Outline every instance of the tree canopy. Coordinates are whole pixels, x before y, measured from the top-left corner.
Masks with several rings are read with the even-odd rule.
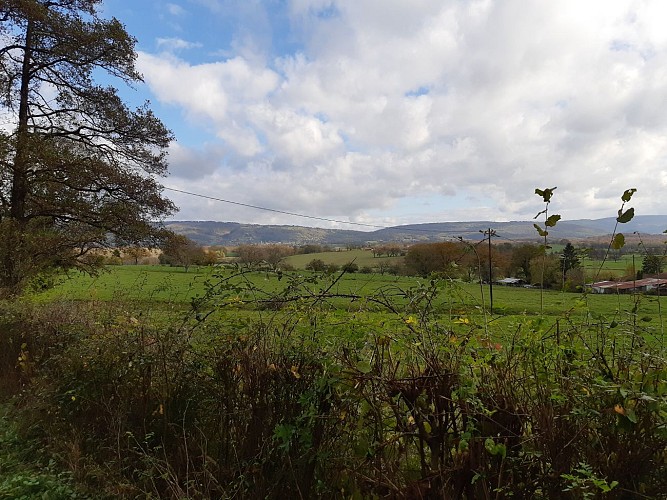
[[[215,255],[211,253],[210,258],[201,245],[183,235],[173,234],[169,234],[162,244],[162,253],[160,256],[160,262],[174,266],[183,266],[186,273],[191,265],[201,265],[214,263]]]
[[[577,269],[580,265],[580,259],[577,251],[573,245],[569,241],[564,248],[560,256],[563,275],[572,269]]]
[[[176,207],[163,196],[157,178],[167,174],[166,149],[173,136],[146,105],[132,110],[121,100],[115,86],[95,84],[94,77],[103,73],[114,83],[133,84],[142,80],[135,67],[135,41],[117,19],[104,19],[96,12],[101,0],[4,0],[0,5],[0,112],[9,118],[13,128],[0,134],[0,287],[18,287],[28,277],[53,267],[83,266],[86,261],[81,259],[90,249],[108,244],[112,235],[118,243],[143,242],[159,234],[153,222],[173,212]]]
[[[457,242],[442,242],[438,243],[421,243],[413,245],[408,249],[405,258],[405,264],[407,268],[416,274],[422,276],[427,276],[431,273],[436,272],[451,272],[458,263],[466,254],[466,250],[465,246]]]
[[[649,254],[644,257],[642,265],[642,273],[646,275],[658,274],[662,273],[666,259],[664,255],[653,254]]]

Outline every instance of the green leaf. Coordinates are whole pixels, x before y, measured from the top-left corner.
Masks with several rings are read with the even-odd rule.
[[[540,236],[545,237],[548,235],[548,232],[541,228],[538,224],[534,224],[534,228],[536,229]]]
[[[623,234],[621,233],[617,233],[611,243],[612,248],[617,250],[621,248],[625,245],[625,238]]]
[[[623,202],[629,202],[632,196],[637,190],[636,188],[632,188],[625,191],[621,198]]]
[[[545,222],[545,226],[548,227],[554,227],[556,224],[561,218],[561,216],[557,214],[556,214],[549,216]]]
[[[625,414],[626,418],[631,422],[635,424],[639,421],[638,420],[635,411],[632,409],[627,409],[626,407]]]
[[[366,374],[372,372],[372,368],[371,363],[365,360],[360,360],[357,364],[356,368],[362,373]]]
[[[617,222],[622,223],[626,223],[630,221],[634,216],[634,208],[631,208],[626,211],[622,213],[622,210],[619,210],[619,215],[617,218]]]
[[[494,456],[499,455],[504,459],[506,456],[507,451],[505,445],[501,443],[497,443],[491,438],[487,438],[484,444],[486,449],[488,453]]]
[[[536,194],[542,197],[545,203],[549,203],[553,194],[553,191],[557,188],[555,187],[551,188],[545,188],[544,190],[536,189],[535,190],[535,194]]]

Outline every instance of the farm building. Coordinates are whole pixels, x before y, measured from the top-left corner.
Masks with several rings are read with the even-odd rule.
[[[502,279],[496,281],[496,283],[500,285],[511,286],[522,286],[526,283],[525,280],[518,278],[511,277]]]
[[[667,293],[667,279],[661,278],[645,278],[640,280],[624,281],[620,282],[614,281],[602,281],[587,285],[591,289],[593,293],[598,293],[602,294],[611,293],[651,292],[652,291],[661,290],[661,293]]]

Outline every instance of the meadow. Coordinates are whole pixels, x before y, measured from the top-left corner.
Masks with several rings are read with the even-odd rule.
[[[395,257],[380,256],[375,258],[371,249],[351,249],[351,250],[331,251],[306,254],[299,254],[288,257],[284,259],[285,263],[290,265],[297,269],[305,269],[308,263],[315,259],[321,260],[328,265],[333,264],[339,267],[352,262],[356,264],[359,268],[366,267],[372,268],[378,266],[379,262],[389,265],[402,263],[403,258],[399,256]]]
[[[197,297],[202,297],[211,286],[221,281],[244,284],[266,298],[280,293],[285,287],[289,277],[319,278],[306,293],[312,295],[322,290],[321,281],[325,281],[326,274],[301,270],[278,273],[266,271],[247,271],[226,267],[192,267],[187,273],[182,267],[128,265],[109,267],[97,276],[76,272],[58,278],[55,286],[46,291],[33,293],[32,298],[39,302],[56,300],[81,300],[117,301],[146,306],[161,304],[186,310]],[[571,293],[551,290],[493,285],[493,312],[496,316],[539,315],[556,318],[564,315],[591,312],[608,317],[627,316],[631,314],[647,322],[659,323],[664,300],[657,296],[625,294],[606,295]],[[347,310],[356,308],[345,297],[365,298],[382,292],[402,296],[408,289],[430,283],[430,279],[383,274],[335,273],[327,278],[337,278],[335,284],[328,292],[332,299],[339,295],[338,307]],[[437,286],[450,290],[436,301],[448,313],[452,310],[478,316],[490,309],[490,286],[440,279]],[[327,252],[314,258],[326,258],[343,252]]]
[[[598,295],[494,286],[492,312],[488,286],[441,279],[355,273],[271,272],[229,267],[173,268],[165,266],[113,266],[96,277],[75,273],[57,278],[52,289],[32,291],[16,302],[0,303],[0,396],[13,402],[0,414],[0,498],[77,498],[510,498],[659,498],[667,489],[667,370],[662,297],[635,295]]]

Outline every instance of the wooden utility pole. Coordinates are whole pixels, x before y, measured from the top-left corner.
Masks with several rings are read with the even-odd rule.
[[[493,287],[492,264],[491,241],[492,236],[496,236],[496,232],[490,228],[488,228],[488,231],[479,231],[486,236],[484,237],[488,236],[488,256],[489,264],[488,262],[489,269],[489,273],[490,307],[490,313],[493,314]]]

